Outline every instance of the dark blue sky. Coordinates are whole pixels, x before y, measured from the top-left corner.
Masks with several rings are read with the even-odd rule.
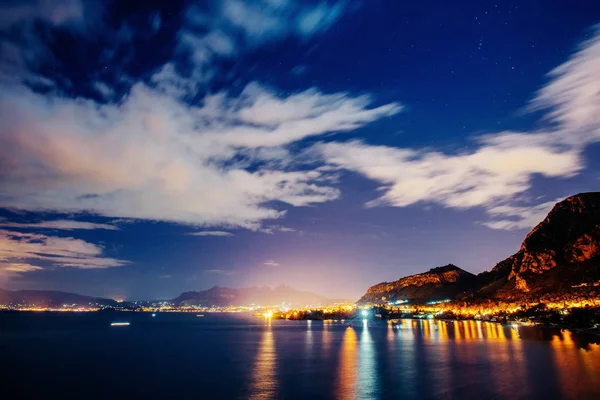
[[[99,2],[78,0],[50,1],[4,1],[0,6],[0,217],[0,287],[52,289],[121,298],[171,298],[186,290],[200,290],[213,286],[288,285],[335,297],[358,298],[369,285],[452,263],[472,272],[483,272],[516,251],[527,232],[563,197],[599,188],[600,96],[600,5],[595,1],[460,2],[318,1],[268,0],[155,1]]]

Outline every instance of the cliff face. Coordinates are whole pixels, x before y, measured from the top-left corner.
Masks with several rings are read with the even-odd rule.
[[[446,266],[434,268],[425,273],[412,275],[392,282],[384,282],[370,287],[367,292],[359,301],[360,304],[388,302],[403,299],[421,301],[442,300],[448,298],[453,298],[459,293],[469,288],[476,276],[453,265]]]
[[[498,279],[505,279],[506,284],[496,297],[518,296],[524,293],[539,293],[555,290],[564,290],[572,286],[584,283],[592,283],[600,278],[600,193],[584,193],[570,197],[555,205],[547,217],[528,234],[517,253],[496,265],[491,271]]]

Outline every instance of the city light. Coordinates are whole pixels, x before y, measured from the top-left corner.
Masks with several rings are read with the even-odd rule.
[[[362,310],[361,313],[361,314],[363,317],[367,317],[369,314],[370,313],[366,310]]]

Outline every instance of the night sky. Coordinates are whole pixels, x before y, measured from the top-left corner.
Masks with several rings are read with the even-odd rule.
[[[570,195],[600,188],[600,2],[592,0],[512,1],[359,1],[257,0],[165,1],[3,0],[0,7],[0,286],[8,289],[49,289],[126,299],[173,298],[183,291],[207,289],[213,286],[287,285],[332,297],[358,298],[371,285],[450,263],[474,273],[487,270],[516,251],[529,230],[543,218],[554,203]]]

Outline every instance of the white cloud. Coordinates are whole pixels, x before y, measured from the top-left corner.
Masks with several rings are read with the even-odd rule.
[[[564,200],[564,198],[559,198],[552,201],[545,202],[534,206],[524,206],[502,205],[490,208],[486,211],[494,218],[505,218],[481,223],[493,229],[508,230],[524,229],[533,227],[543,220],[557,202]]]
[[[273,234],[276,232],[297,232],[297,230],[295,229],[279,225],[267,225],[269,226],[265,226],[259,230],[260,232],[268,234]]]
[[[193,232],[188,234],[188,235],[195,236],[215,236],[226,237],[233,236],[233,234],[229,232],[223,231],[200,231],[198,232]]]
[[[107,224],[78,221],[68,220],[56,220],[52,221],[45,221],[34,223],[24,223],[6,222],[0,221],[0,227],[15,228],[42,229],[74,230],[92,230],[96,229],[115,230],[119,230],[118,226]]]
[[[239,98],[231,98],[224,93],[207,97],[202,106],[189,106],[164,91],[137,83],[120,104],[98,104],[90,100],[65,98],[57,95],[35,93],[23,86],[6,86],[0,95],[0,118],[3,122],[0,132],[0,163],[6,174],[0,178],[0,206],[31,210],[86,211],[106,216],[161,220],[210,226],[233,226],[258,229],[263,220],[280,218],[285,212],[265,204],[274,200],[296,206],[303,206],[333,200],[339,196],[338,190],[323,183],[324,174],[318,171],[268,169],[268,164],[250,171],[232,161],[239,154],[249,154],[247,150],[279,147],[307,137],[354,129],[400,110],[395,103],[369,109],[368,97],[355,97],[345,94],[324,95],[315,89],[283,97],[253,83]],[[268,113],[267,104],[281,111],[280,116]],[[252,118],[248,110],[256,111]]]
[[[397,113],[401,107],[394,103],[372,108],[369,96],[355,96],[345,93],[324,94],[315,89],[283,95],[256,84],[249,84],[241,95],[234,97],[224,92],[206,96],[200,105],[189,106],[182,98],[197,95],[198,83],[216,76],[212,64],[215,58],[233,56],[245,49],[293,35],[307,36],[324,30],[342,14],[342,2],[315,5],[287,0],[215,0],[210,7],[202,8],[193,5],[187,9],[177,50],[191,53],[191,72],[183,77],[174,62],[167,63],[152,76],[149,84],[132,82],[131,91],[116,103],[100,104],[88,99],[73,99],[60,93],[60,86],[49,80],[52,92],[39,93],[13,79],[3,82],[0,93],[0,167],[7,173],[0,177],[0,206],[28,210],[83,211],[113,217],[161,220],[207,226],[224,226],[260,229],[263,221],[284,216],[281,202],[294,206],[304,206],[337,199],[339,191],[330,185],[325,174],[318,171],[292,170],[290,154],[284,146],[308,137],[356,129],[378,119]],[[66,1],[59,4],[31,1],[11,8],[0,28],[13,27],[27,37],[33,22],[41,19],[50,26],[88,24],[89,11],[100,4]],[[45,62],[53,56],[34,34],[35,42],[23,62],[22,43],[1,43],[17,48],[14,65],[31,78],[48,79],[27,73],[32,63]],[[107,100],[114,99],[114,92],[101,80],[89,85]],[[118,31],[107,29],[108,36],[129,37],[134,34],[125,23]],[[299,18],[307,21],[298,27]]]
[[[263,265],[270,267],[277,267],[281,265],[273,260],[269,260],[265,262],[264,263]]]
[[[583,142],[600,140],[600,24],[594,28],[594,36],[582,44],[576,53],[567,61],[549,73],[551,81],[539,91],[531,104],[532,110],[549,110],[547,117],[563,128],[573,130],[571,133],[565,132],[565,140],[571,143],[578,144]]]
[[[234,274],[234,271],[231,271],[219,269],[210,269],[208,270],[204,270],[205,273],[219,275],[230,276]]]
[[[270,6],[259,1],[254,1],[228,0],[222,2],[221,15],[225,21],[242,31],[245,35],[253,40],[258,40],[282,34],[287,28],[283,18],[280,17],[281,12],[285,9],[286,3],[276,6]]]
[[[510,200],[532,187],[532,177],[539,174],[551,177],[571,177],[582,168],[579,155],[572,151],[561,151],[550,145],[532,145],[528,143],[512,144],[506,147],[501,140],[502,136],[510,137],[512,133],[495,135],[496,144],[485,143],[475,151],[455,154],[446,154],[434,151],[393,148],[385,146],[371,146],[360,142],[334,143],[320,144],[315,147],[329,163],[358,172],[369,178],[382,183],[383,196],[368,203],[368,206],[389,205],[403,207],[419,202],[435,202],[447,207],[462,208],[491,205]]]
[[[84,269],[100,269],[127,265],[127,261],[102,256],[103,248],[99,246],[82,240],[69,237],[60,237],[37,234],[0,230],[0,277],[6,278],[17,273],[36,271],[43,268],[38,263],[48,264],[58,267],[64,267]]]
[[[280,226],[276,228],[281,232],[296,232],[297,230],[295,229],[283,226]]]
[[[1,271],[12,273],[19,273],[35,271],[44,269],[40,267],[29,264],[23,263],[0,263],[0,274],[2,273]]]
[[[280,41],[291,36],[308,38],[326,30],[343,15],[347,2],[343,1],[335,1],[313,5],[307,2],[290,0],[215,0],[210,2],[210,6],[202,8],[192,5],[186,12],[184,26],[179,36],[179,51],[189,54],[195,63],[193,72],[194,84],[205,83],[214,74],[210,63],[216,58],[233,56],[246,50],[255,48],[268,42]]]

